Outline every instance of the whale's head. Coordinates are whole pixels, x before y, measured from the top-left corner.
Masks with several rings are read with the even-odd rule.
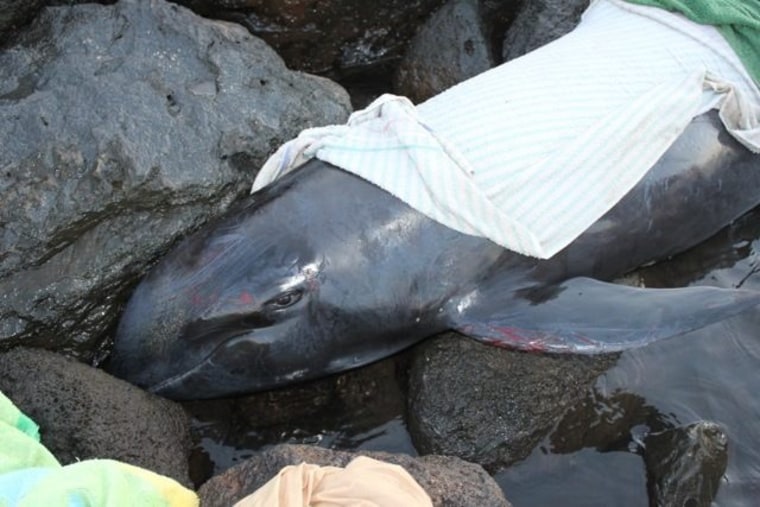
[[[414,235],[419,214],[407,212],[391,195],[354,176],[321,163],[310,164],[253,195],[249,205],[187,238],[157,264],[135,289],[119,322],[109,368],[113,374],[161,395],[177,399],[221,397],[268,389],[354,367],[389,355],[430,334],[430,319],[420,318],[419,287],[425,261],[412,258],[400,263],[391,250],[409,248],[403,244]]]

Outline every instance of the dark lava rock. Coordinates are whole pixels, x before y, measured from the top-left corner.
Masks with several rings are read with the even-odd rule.
[[[46,0],[0,0],[0,44],[5,42],[20,28],[30,22],[43,6]]]
[[[587,448],[594,448],[601,452],[616,451],[631,452],[632,448],[638,445],[632,438],[642,432],[660,432],[673,428],[668,414],[664,414],[639,395],[623,391],[618,391],[605,395],[594,389],[590,389],[585,397],[569,408],[550,436],[551,451],[555,453],[572,453]]]
[[[717,424],[706,421],[701,421],[688,426],[651,434],[644,440],[642,452],[647,467],[648,487],[650,506],[709,507],[714,499],[726,469],[728,460],[727,443],[728,439],[723,429]]]
[[[64,464],[92,458],[105,458],[118,460],[145,468],[173,478],[186,485],[190,484],[188,476],[188,458],[190,450],[189,420],[179,405],[147,393],[98,369],[87,366],[49,351],[18,348],[0,355],[0,390],[39,425],[43,444]]]
[[[409,429],[416,447],[423,454],[430,453],[452,455],[480,464],[493,471],[525,458],[559,421],[568,409],[584,399],[586,391],[597,376],[615,363],[616,355],[591,357],[532,354],[496,348],[452,333],[425,342],[418,347],[410,372],[408,410]]]
[[[428,456],[416,458],[401,454],[392,454],[381,452],[353,452],[334,451],[317,447],[296,445],[281,445],[258,454],[249,460],[213,478],[200,488],[201,505],[208,507],[226,507],[254,492],[272,478],[284,467],[305,462],[322,466],[330,465],[344,467],[355,457],[361,455],[402,466],[426,490],[435,506],[466,507],[492,507],[509,505],[495,481],[479,466],[453,457],[439,456]]]
[[[285,2],[277,0],[180,0],[186,5],[206,16],[235,21],[245,26],[254,34],[261,37],[274,47],[291,68],[318,73],[344,74],[397,62],[420,24],[441,4],[444,0],[391,0],[383,2],[365,2],[353,0],[292,0]]]
[[[351,109],[345,90],[325,79],[287,70],[279,57],[263,42],[235,24],[204,20],[186,9],[160,0],[124,0],[112,6],[89,4],[46,8],[16,45],[0,54],[0,168],[0,350],[21,344],[49,348],[90,359],[113,324],[122,301],[151,263],[180,237],[226,209],[234,199],[248,192],[257,168],[276,147],[309,126],[343,122]]]
[[[502,52],[503,61],[507,61],[523,55],[554,40],[571,31],[578,23],[583,12],[589,5],[589,0],[533,0],[523,2],[517,16],[507,31],[504,41]]]
[[[395,81],[395,89],[397,93],[407,96],[414,102],[421,102],[468,78],[472,77],[492,67],[495,63],[491,51],[487,26],[483,19],[478,0],[451,0],[432,15],[415,36],[397,70]]]

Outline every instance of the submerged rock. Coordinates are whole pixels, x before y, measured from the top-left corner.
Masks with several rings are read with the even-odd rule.
[[[207,507],[226,507],[254,492],[278,473],[283,467],[304,462],[324,466],[328,465],[344,467],[355,457],[362,455],[404,467],[428,494],[436,507],[494,507],[510,505],[496,483],[481,467],[453,457],[439,456],[429,456],[414,458],[406,455],[381,452],[356,452],[335,451],[317,447],[298,445],[279,445],[269,450],[258,453],[250,459],[213,478],[199,489],[201,504]]]
[[[0,354],[0,390],[39,425],[42,442],[63,465],[94,458],[113,459],[139,466],[170,477],[186,485],[190,484],[188,473],[188,459],[190,452],[189,419],[178,404],[147,393],[98,369],[87,366],[49,351],[19,348]]]
[[[605,394],[595,388],[588,391],[585,397],[567,411],[554,429],[549,439],[552,452],[562,454],[574,453],[586,448],[594,448],[601,452],[616,451],[631,452],[636,445],[639,433],[654,433],[671,429],[674,425],[667,415],[662,413],[654,406],[649,404],[645,398],[629,392],[621,391]]]
[[[18,29],[30,22],[39,11],[45,3],[45,0],[0,0],[0,44],[7,42],[15,33]]]
[[[728,456],[728,439],[723,429],[717,424],[707,421],[701,421],[684,427],[675,428],[649,435],[644,441],[642,452],[647,467],[648,487],[650,506],[699,507],[709,507],[714,499],[727,468]]]
[[[198,484],[251,456],[252,451],[281,443],[310,444],[337,449],[353,448],[379,436],[384,436],[382,450],[414,454],[415,451],[406,433],[402,417],[405,409],[404,372],[408,366],[407,354],[401,354],[360,368],[312,381],[269,391],[233,398],[184,402],[183,406],[192,415],[194,439],[197,443],[195,450],[195,463],[191,470],[193,478]]]
[[[306,127],[344,121],[351,108],[345,90],[328,80],[287,70],[279,57],[263,42],[238,25],[202,19],[185,8],[158,0],[123,0],[111,6],[89,4],[46,8],[14,46],[0,53],[0,138],[5,139],[0,149],[0,345],[0,350],[21,344],[59,350],[90,360],[115,322],[120,304],[151,263],[179,238],[228,208],[234,199],[248,192],[257,168],[274,149]]]

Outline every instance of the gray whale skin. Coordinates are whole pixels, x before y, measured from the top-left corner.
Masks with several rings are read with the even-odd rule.
[[[119,323],[109,369],[116,375],[163,396],[178,399],[214,398],[264,390],[353,368],[390,355],[436,333],[451,329],[494,345],[546,352],[592,354],[624,350],[704,326],[760,303],[760,294],[749,291],[699,287],[672,289],[640,289],[604,282],[646,263],[669,257],[706,239],[760,202],[760,157],[746,150],[725,132],[715,113],[698,116],[636,187],[580,237],[550,260],[536,260],[506,250],[485,239],[464,235],[434,222],[373,184],[316,159],[249,197],[241,208],[187,238],[156,265],[135,290]]]

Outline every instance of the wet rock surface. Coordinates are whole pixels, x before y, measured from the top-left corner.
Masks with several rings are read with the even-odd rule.
[[[287,70],[278,56],[268,46],[238,25],[204,20],[184,8],[158,0],[147,2],[124,0],[112,6],[86,5],[46,8],[15,46],[0,53],[0,137],[10,140],[0,150],[0,349],[22,344],[57,349],[89,360],[97,355],[104,336],[115,323],[118,309],[132,287],[154,260],[184,234],[224,211],[234,199],[248,192],[257,168],[275,148],[305,127],[343,121],[351,108],[345,90],[324,79]]]
[[[273,0],[183,0],[184,3],[203,15],[236,21],[267,41],[285,60],[291,68],[322,74],[344,75],[379,67],[388,68],[400,58],[415,30],[443,0],[426,0],[374,2],[360,2],[349,0],[299,0],[284,2]]]
[[[676,428],[648,435],[643,443],[642,452],[647,465],[648,487],[650,506],[673,506],[707,507],[712,504],[727,468],[728,456],[728,438],[722,426],[712,422],[702,421],[684,427]]]
[[[0,38],[10,29],[14,38],[0,55],[0,131],[6,140],[0,151],[0,349],[19,343],[52,347],[87,360],[98,356],[127,293],[152,262],[188,231],[220,213],[248,189],[253,173],[265,156],[304,127],[344,121],[349,105],[343,90],[325,80],[287,71],[274,51],[240,27],[245,25],[277,45],[290,66],[344,76],[369,70],[358,79],[369,90],[358,104],[381,91],[391,91],[390,76],[407,40],[421,27],[441,38],[414,50],[419,85],[437,80],[435,63],[445,43],[467,50],[468,33],[481,38],[470,59],[451,53],[449,76],[465,75],[468,62],[486,53],[494,2],[471,3],[455,1],[440,11],[454,13],[466,3],[471,10],[461,32],[435,26],[456,27],[463,18],[441,20],[430,15],[443,1],[375,5],[346,2],[270,2],[259,0],[187,1],[200,11],[241,22],[241,26],[206,21],[177,6],[154,1],[70,7],[62,0],[26,28],[40,2],[0,2]],[[587,388],[615,360],[608,358],[591,365],[582,360],[499,351],[458,336],[439,338],[414,350],[408,422],[419,452],[452,453],[495,470],[525,458],[512,468],[525,489],[555,491],[566,505],[588,505],[572,493],[606,487],[609,498],[646,502],[646,491],[615,494],[631,487],[599,458],[584,458],[583,448],[632,459],[664,493],[650,493],[651,502],[675,503],[677,480],[694,478],[693,487],[720,487],[717,504],[756,498],[757,430],[745,421],[756,420],[755,385],[742,375],[756,370],[754,342],[746,338],[758,322],[735,320],[716,331],[736,340],[740,354],[717,357],[733,345],[659,346],[655,352],[627,355],[641,362],[624,371],[656,378],[661,370],[688,371],[687,363],[710,364],[696,376],[633,393],[600,394]],[[201,491],[205,498],[227,499],[252,489],[295,459],[349,461],[351,454],[304,447],[255,452],[277,441],[305,441],[332,447],[412,447],[405,440],[403,372],[385,365],[369,367],[366,379],[356,374],[243,399],[206,402],[206,409],[219,418],[195,421],[209,448],[257,457],[213,480]],[[42,425],[43,441],[62,461],[107,456],[147,467],[187,483],[186,421],[175,405],[143,393],[85,366],[48,353],[16,350],[0,355],[0,388]],[[757,227],[718,240],[725,246],[717,261],[701,250],[648,272],[646,285],[683,285],[711,274],[721,285],[756,287]],[[506,34],[502,58],[511,59],[570,30],[586,2],[513,2],[522,8]],[[450,457],[401,458],[413,468],[441,464],[425,488],[444,505],[505,505],[480,468]],[[697,395],[718,406],[731,436],[728,472],[723,477],[720,447],[692,447],[693,442],[720,442],[720,438],[695,438],[672,420],[711,410],[676,392],[682,384],[708,391]],[[745,407],[725,407],[716,387],[694,386],[702,377],[747,402]],[[640,424],[650,431],[643,460],[630,449]],[[533,493],[517,494],[508,486],[503,489],[518,500],[543,498]],[[251,440],[236,438],[255,428],[260,433]],[[389,419],[400,436],[384,434]],[[531,483],[525,470],[534,470],[540,479]],[[708,464],[701,471],[687,468],[696,463]],[[741,274],[728,269],[742,261]],[[576,462],[596,465],[579,471]],[[567,466],[552,460],[567,455]],[[749,330],[735,339],[735,328]],[[9,9],[23,9],[20,19]],[[377,86],[378,68],[384,80]]]
[[[0,0],[0,45],[8,42],[19,29],[23,27],[32,20],[45,3],[45,0]]]
[[[577,24],[583,11],[589,6],[588,0],[534,0],[523,2],[513,22],[504,37],[502,56],[503,61],[507,61],[525,54],[556,39],[572,30]]]
[[[86,459],[103,458],[119,460],[169,476],[189,486],[188,461],[190,449],[189,419],[179,404],[149,394],[100,370],[46,350],[17,348],[0,355],[0,390],[39,425],[42,442],[63,465]]]
[[[597,376],[614,364],[616,355],[590,357],[539,355],[498,349],[452,333],[428,341],[419,346],[410,371],[408,409],[409,430],[419,452],[452,455],[481,464],[491,471],[507,466],[528,456],[535,447],[552,429],[568,409],[578,403]]]
[[[433,14],[420,29],[410,44],[396,72],[395,81],[396,92],[409,97],[415,103],[421,102],[445,90],[458,83],[485,71],[495,64],[491,51],[488,27],[478,0],[454,0],[447,3]]]
[[[497,485],[481,467],[456,458],[443,456],[428,456],[415,458],[401,454],[392,454],[381,452],[362,452],[356,453],[330,450],[312,446],[292,445],[281,445],[260,453],[249,460],[212,479],[200,488],[201,505],[226,507],[250,494],[263,485],[284,467],[305,462],[322,466],[330,465],[344,467],[356,456],[363,455],[404,467],[428,494],[435,506],[480,507],[510,506]]]

